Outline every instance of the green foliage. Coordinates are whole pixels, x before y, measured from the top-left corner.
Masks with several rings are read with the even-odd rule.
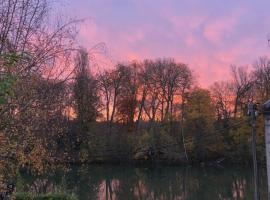
[[[4,74],[0,81],[0,104],[2,104],[6,102],[7,97],[12,95],[13,94],[11,90],[12,87],[15,81],[15,80],[14,76],[13,76],[9,74],[5,74],[5,76]]]
[[[145,160],[149,159],[149,155],[147,154],[149,149],[154,147],[155,145],[154,134],[151,132],[144,131],[137,141],[135,148],[135,150],[134,159],[137,160],[145,159]]]
[[[72,195],[62,194],[46,194],[35,196],[29,193],[19,193],[15,194],[15,200],[77,200],[77,198]]]
[[[210,93],[209,91],[204,89],[197,88],[193,91],[192,91],[188,98],[187,107],[187,112],[186,110],[187,116],[186,118],[189,120],[204,119],[207,125],[211,125],[213,123],[215,114],[214,107],[213,109]]]
[[[16,53],[8,53],[10,54],[6,54],[2,55],[3,63],[3,65],[9,68],[14,67],[23,57],[19,55]]]
[[[145,160],[160,161],[164,160],[169,161],[182,161],[183,157],[180,146],[176,141],[176,138],[175,138],[169,134],[168,133],[164,128],[155,131],[153,130],[148,131],[150,132],[144,131],[143,133],[138,139],[138,141],[136,145],[134,155],[134,159],[139,160]]]
[[[213,125],[215,120],[214,117],[214,109],[211,103],[211,97],[209,91],[200,88],[196,88],[190,95],[188,99],[186,107],[187,107],[186,116],[185,130],[190,138],[192,138],[192,141],[188,148],[192,151],[192,153],[196,160],[202,161],[208,157],[209,149],[209,144],[206,143],[209,141],[209,136],[213,134],[214,129]],[[212,141],[211,144],[215,144]]]
[[[15,54],[10,54],[3,56],[0,59],[1,62],[2,60],[2,63],[0,63],[1,74],[0,75],[0,105],[6,103],[8,98],[14,95],[12,88],[14,85],[16,81],[16,77],[12,71],[14,71],[14,69],[13,69],[19,60],[20,60],[20,56],[14,53]]]

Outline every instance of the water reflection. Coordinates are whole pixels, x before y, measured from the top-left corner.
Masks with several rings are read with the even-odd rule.
[[[206,200],[213,199],[224,200],[253,199],[252,170],[245,167],[227,167],[223,169],[209,168],[199,168],[187,167],[189,168],[159,166],[151,167],[140,167],[109,165],[93,165],[89,166],[74,167],[68,172],[59,171],[36,177],[30,176],[24,172],[18,177],[17,186],[17,190],[22,191],[29,191],[33,193],[39,193],[63,191],[73,193],[81,200],[93,199],[102,200],[193,200]],[[266,199],[266,173],[264,169],[260,169],[260,190],[262,199]]]

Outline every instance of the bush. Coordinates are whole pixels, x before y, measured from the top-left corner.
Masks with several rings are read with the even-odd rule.
[[[184,161],[183,154],[181,146],[177,143],[176,138],[175,138],[167,133],[165,129],[162,129],[158,130],[151,130],[148,132],[146,131],[138,138],[135,150],[135,154],[134,159],[137,160],[152,160],[159,161],[174,161],[178,162],[180,161]]]
[[[28,193],[17,193],[15,196],[15,200],[76,200],[78,199],[73,196],[68,195],[64,194],[46,194],[35,196]]]

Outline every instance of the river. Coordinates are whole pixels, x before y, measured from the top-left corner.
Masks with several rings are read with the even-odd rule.
[[[138,200],[218,200],[236,200],[240,199],[246,200],[253,199],[253,186],[252,169],[246,166],[206,167],[186,167],[157,165],[151,166],[111,165],[86,165],[84,166],[76,166],[66,170],[58,170],[37,176],[31,176],[27,173],[23,172],[18,176],[16,186],[18,192],[29,192],[37,194],[51,192],[63,192],[72,194],[81,200]],[[261,168],[259,171],[259,180],[261,200],[266,199],[267,191],[266,174],[266,170]]]

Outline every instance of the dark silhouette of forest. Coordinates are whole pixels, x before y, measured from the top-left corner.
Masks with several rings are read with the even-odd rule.
[[[251,101],[262,104],[270,97],[270,60],[266,57],[259,58],[251,68],[243,66],[231,66],[231,75],[226,82],[216,82],[209,88],[201,88],[197,78],[188,65],[170,58],[150,59],[138,61],[120,62],[111,69],[92,71],[93,54],[86,49],[76,44],[76,20],[67,22],[58,21],[53,28],[46,23],[50,15],[49,2],[32,0],[20,1],[8,0],[0,5],[0,151],[2,172],[9,169],[9,173],[16,173],[17,168],[27,168],[38,172],[64,163],[115,162],[146,162],[185,163],[231,162],[246,163],[251,160],[250,144],[251,131],[247,114],[247,104]],[[258,160],[264,163],[264,138],[262,117],[258,116],[257,120]]]

